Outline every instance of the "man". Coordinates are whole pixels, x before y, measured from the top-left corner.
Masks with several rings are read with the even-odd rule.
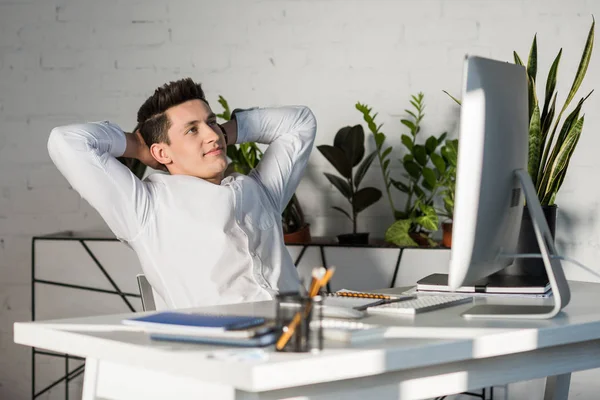
[[[75,190],[98,211],[116,236],[136,251],[149,282],[168,307],[176,308],[271,299],[278,291],[297,291],[300,285],[297,272],[283,241],[280,215],[297,187],[309,158],[316,131],[316,120],[307,107],[287,107],[241,111],[225,124],[218,124],[200,86],[189,78],[163,85],[143,104],[138,113],[138,131],[125,134],[115,123],[101,122],[63,126],[52,130],[48,144],[50,157]],[[223,176],[227,166],[226,145],[244,142],[257,142],[269,145],[256,169],[247,175]],[[141,181],[115,158],[120,156],[138,159],[154,169],[166,169],[170,174],[153,174]]]

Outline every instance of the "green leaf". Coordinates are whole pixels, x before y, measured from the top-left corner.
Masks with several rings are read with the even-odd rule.
[[[434,172],[431,168],[427,167],[424,167],[422,171],[422,172],[424,179],[430,187],[430,191],[431,190],[435,187],[436,183],[436,177]]]
[[[539,105],[536,105],[534,109],[529,128],[529,143],[528,166],[528,170],[531,178],[535,185],[537,178],[540,162],[541,154],[541,126]]]
[[[542,127],[549,112],[548,108],[552,99],[556,86],[558,68],[560,61],[562,53],[562,47],[554,60],[549,71],[546,83],[545,92],[545,98],[543,110],[542,114]]]
[[[364,142],[365,136],[363,127],[360,125],[356,125],[351,127],[349,126],[341,128],[336,135],[334,141],[334,146],[343,150],[351,164],[353,168],[362,160],[365,151]]]
[[[426,141],[425,145],[427,152],[428,155],[431,155],[436,149],[438,145],[438,141],[437,140],[434,136],[430,136]]]
[[[354,212],[358,214],[381,199],[383,193],[378,189],[372,187],[368,187],[362,189],[355,193],[353,204]]]
[[[333,206],[332,208],[342,213],[346,216],[352,221],[352,217],[350,216],[348,212],[341,208],[336,206]]]
[[[442,155],[445,161],[449,166],[453,167],[457,167],[458,145],[458,138],[453,140],[448,140],[442,149]]]
[[[586,74],[587,69],[589,64],[592,53],[594,40],[594,34],[595,20],[592,16],[593,22],[588,34],[584,50],[582,54],[581,58],[576,75],[569,93],[563,107],[563,111],[565,110],[575,95],[579,88]]]
[[[413,188],[414,193],[416,194],[419,199],[421,199],[425,198],[425,194],[421,188],[418,185],[414,185]]]
[[[565,102],[557,118],[549,140],[548,139],[542,158],[542,166],[546,166],[546,162],[552,162],[546,158],[548,157],[550,146],[551,146],[559,123],[563,113],[567,108],[580,86],[585,76],[592,52],[594,39],[594,34],[595,20],[592,16],[593,22],[588,35],[585,46],[576,75],[569,93]],[[538,187],[538,193],[542,188],[543,187]]]
[[[519,65],[524,66],[524,65],[521,59],[517,53],[515,52],[517,51],[513,51],[514,61],[515,59],[515,64]]]
[[[239,161],[248,171],[254,169],[258,164],[263,154],[256,144],[252,142],[244,143],[239,145],[239,153],[241,156]]]
[[[548,204],[551,198],[555,195],[558,190],[556,183],[559,178],[561,173],[565,170],[573,153],[582,131],[584,121],[584,117],[581,117],[573,126],[569,132],[564,142],[561,146],[556,158],[553,163],[549,171],[547,172],[548,176],[547,182],[542,193],[542,204]]]
[[[416,128],[415,124],[411,121],[406,119],[402,119],[401,122],[403,124],[409,128],[411,132],[415,132]]]
[[[420,209],[423,214],[416,219],[416,223],[421,226],[426,230],[431,231],[437,231],[439,223],[439,219],[434,207],[433,206],[425,205],[421,204]]]
[[[372,162],[377,155],[377,151],[374,151],[368,155],[362,162],[358,168],[355,174],[354,182],[355,188],[358,188],[360,184]]]
[[[384,171],[387,171],[388,167],[390,163],[390,162],[389,158],[388,160],[385,160],[383,166]]]
[[[445,132],[439,136],[437,140],[438,140],[438,143],[442,143],[445,139],[447,136],[447,132]]]
[[[432,153],[430,156],[432,162],[438,171],[443,174],[446,170],[447,166],[445,161],[444,161],[443,157],[436,153]]]
[[[323,173],[331,183],[336,187],[345,198],[350,199],[352,198],[352,189],[347,181],[335,175],[327,173]]]
[[[428,159],[427,152],[424,146],[420,145],[416,144],[418,145],[414,145],[413,150],[413,154],[415,158],[415,159],[420,165],[425,166],[427,163]]]
[[[537,78],[537,33],[534,37],[530,51],[528,60],[527,71],[528,75],[534,79],[535,81]]]
[[[409,193],[410,190],[409,186],[400,181],[397,181],[393,179],[391,179],[391,182],[394,187],[400,191],[405,193]]]
[[[529,118],[531,118],[533,111],[536,106],[538,102],[536,91],[536,83],[534,78],[530,77],[528,77],[528,87],[529,109]]]
[[[316,147],[323,155],[334,167],[341,175],[348,179],[350,179],[352,172],[352,167],[343,150],[340,149],[340,148],[328,145],[320,145]]]
[[[429,184],[428,181],[424,180],[423,180],[421,184],[423,188],[429,191],[429,192],[433,192],[434,188],[435,189],[434,185]]]
[[[414,158],[412,154],[406,154],[403,158],[403,160],[400,160],[402,163],[410,161],[414,161]]]
[[[565,124],[568,120],[569,122],[569,127],[575,123],[579,118],[579,114],[584,103],[589,97],[593,91],[592,91],[585,97],[581,99],[580,100],[577,105],[575,109],[568,115],[565,121]],[[561,130],[561,131],[557,139],[557,143],[562,143],[565,139],[567,132]]]
[[[383,160],[385,160],[387,156],[391,153],[392,149],[392,147],[389,147],[382,153],[381,158]]]
[[[546,143],[540,167],[540,171],[546,170],[554,161],[561,146],[574,123],[578,120],[580,111],[586,99],[591,95],[592,91],[586,97],[581,99],[573,111],[567,116],[559,133],[556,143],[553,143],[554,139],[554,131],[550,138]],[[538,191],[548,183],[543,181],[537,186]],[[543,178],[548,178],[548,176],[544,174]],[[549,152],[552,145],[552,153]]]
[[[408,150],[412,152],[413,148],[413,142],[411,138],[408,135],[404,134],[401,136],[401,140],[404,145]]]
[[[386,136],[385,135],[381,133],[376,133],[378,134],[374,134],[376,146],[379,150],[382,146],[386,138]]]
[[[402,211],[396,210],[395,209],[394,215],[394,219],[396,220],[407,219],[409,218],[408,214]]]
[[[386,230],[385,235],[385,240],[398,246],[403,247],[412,247],[417,246],[417,243],[410,237],[409,232],[412,222],[409,220],[403,219],[395,222]]]
[[[445,196],[443,197],[444,207],[449,218],[452,218],[453,216],[454,203],[454,199],[449,196]]]
[[[412,116],[416,121],[417,117],[415,113],[407,109],[403,110],[408,114]]]
[[[405,161],[403,164],[405,169],[409,175],[415,179],[419,179],[421,175],[421,168],[418,164],[413,161]]]
[[[223,108],[224,109],[222,113],[215,115],[218,117],[224,120],[229,121],[231,118],[231,111],[227,101],[223,96],[219,95],[218,100],[219,103]]]
[[[229,145],[228,144],[226,154],[227,152],[227,157],[231,159],[232,161],[232,163],[234,163],[238,162],[239,158],[238,150],[237,146],[233,145]]]
[[[459,106],[462,105],[460,100],[459,100],[455,97],[450,94],[450,93],[445,90],[442,91],[447,95],[459,105]]]
[[[545,142],[547,137],[555,114],[556,106],[557,93],[555,93],[549,110],[546,115],[542,115],[541,123],[542,123],[541,129],[542,147]]]

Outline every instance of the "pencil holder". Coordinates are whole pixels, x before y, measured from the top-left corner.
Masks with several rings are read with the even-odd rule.
[[[284,352],[320,352],[323,348],[322,307],[323,301],[321,296],[310,297],[299,293],[280,293],[276,298],[276,325],[280,334],[279,343],[285,343],[281,349],[276,344],[276,350]]]

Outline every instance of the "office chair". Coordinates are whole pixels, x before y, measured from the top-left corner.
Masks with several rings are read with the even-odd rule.
[[[144,274],[140,274],[136,275],[141,298],[142,307],[143,311],[156,311],[156,306],[155,302],[152,288],[150,284]]]

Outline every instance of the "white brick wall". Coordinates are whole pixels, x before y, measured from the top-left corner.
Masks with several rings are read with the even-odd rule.
[[[30,363],[28,351],[11,344],[12,322],[29,316],[29,237],[62,229],[79,229],[105,226],[98,216],[68,185],[51,164],[45,147],[49,129],[60,124],[85,120],[112,119],[126,129],[132,128],[138,107],[157,85],[188,75],[204,83],[209,100],[218,110],[217,96],[222,93],[233,106],[308,104],[320,120],[317,144],[330,143],[340,126],[363,122],[353,106],[357,100],[375,107],[392,144],[399,149],[400,119],[410,94],[423,90],[428,105],[423,132],[439,134],[446,129],[455,135],[457,108],[440,90],[460,91],[462,58],[465,51],[512,61],[512,49],[526,57],[533,34],[538,33],[540,72],[544,77],[559,47],[564,48],[558,90],[564,96],[570,85],[593,14],[600,15],[600,3],[596,0],[496,0],[298,1],[239,0],[199,1],[187,0],[0,0],[0,399],[28,399],[29,367],[14,368],[15,364]],[[559,199],[560,209],[558,241],[562,249],[591,266],[600,257],[599,192],[594,179],[599,166],[597,154],[599,122],[595,112],[600,104],[597,93],[587,101],[584,133]],[[313,234],[336,234],[351,227],[329,207],[344,202],[321,174],[332,169],[316,150],[299,193],[313,224]],[[359,224],[380,237],[391,220],[385,201],[362,213]],[[597,48],[581,94],[600,85],[600,72]],[[566,268],[570,278],[591,279],[583,271]],[[381,186],[377,164],[368,179]],[[572,389],[590,399],[583,383]],[[321,190],[319,196],[306,195],[313,189]]]

